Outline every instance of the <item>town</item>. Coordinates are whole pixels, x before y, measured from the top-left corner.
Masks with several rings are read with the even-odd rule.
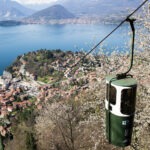
[[[100,62],[93,57],[89,58],[86,64],[86,62],[72,73],[70,71],[69,65],[72,60],[76,60],[71,65],[75,65],[80,59],[83,54],[82,53],[78,53],[74,55],[72,52],[67,52],[66,58],[62,61],[59,56],[57,56],[55,60],[51,62],[49,67],[54,69],[54,71],[63,72],[63,76],[58,81],[57,76],[51,77],[50,75],[47,83],[43,82],[43,80],[38,80],[38,75],[35,75],[35,73],[30,73],[27,69],[26,71],[26,66],[28,62],[24,60],[24,55],[20,57],[18,61],[19,61],[20,65],[11,67],[15,70],[11,73],[5,70],[0,78],[0,116],[1,122],[0,131],[1,135],[5,137],[10,131],[11,123],[9,120],[10,117],[14,117],[18,109],[25,109],[32,106],[40,110],[49,100],[57,98],[58,99],[68,99],[74,94],[78,92],[84,91],[90,87],[88,83],[92,81],[97,80],[97,76],[94,68],[101,67]],[[45,53],[45,49],[44,51],[36,52],[29,53],[28,56],[33,54],[37,56],[40,53]],[[52,54],[65,53],[60,51],[57,51]]]

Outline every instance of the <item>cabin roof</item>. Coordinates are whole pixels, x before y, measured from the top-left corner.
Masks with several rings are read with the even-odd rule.
[[[137,85],[137,81],[134,79],[130,77],[127,77],[123,79],[116,79],[116,76],[114,75],[110,75],[106,77],[106,81],[108,84],[111,80],[111,84],[114,85],[118,86],[129,87],[136,86]]]

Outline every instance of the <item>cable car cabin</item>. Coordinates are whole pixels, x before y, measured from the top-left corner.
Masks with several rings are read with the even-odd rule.
[[[106,114],[106,135],[109,142],[110,143],[117,146],[122,147],[124,147],[130,145],[131,141],[133,124],[135,110],[136,94],[137,83],[136,82],[133,78],[129,77],[124,78],[122,79],[118,79],[114,76],[107,76],[106,79],[107,89],[105,102]]]

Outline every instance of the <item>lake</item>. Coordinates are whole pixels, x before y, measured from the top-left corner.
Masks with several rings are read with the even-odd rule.
[[[75,51],[87,51],[89,50],[98,42],[117,26],[117,25],[104,24],[96,25],[86,25],[73,24],[69,25],[26,25],[6,27],[0,27],[0,75],[2,74],[3,70],[13,62],[17,56],[26,53],[30,51],[34,51],[42,48],[43,49],[60,49],[64,51],[68,50]],[[129,41],[128,30],[129,32],[129,27],[126,25],[124,25],[111,36],[103,45],[103,49],[104,49],[109,53],[117,49],[121,52],[123,52],[127,50],[126,45]],[[99,51],[99,47],[96,51],[97,52]]]

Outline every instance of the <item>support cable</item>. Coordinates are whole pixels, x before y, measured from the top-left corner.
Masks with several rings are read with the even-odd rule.
[[[138,6],[133,12],[126,17],[126,19],[125,19],[115,28],[107,35],[99,42],[88,52],[76,63],[70,67],[72,73],[72,69],[75,67],[83,60],[92,52],[103,42],[112,34],[121,26],[127,21],[128,21],[130,17],[136,13],[148,0],[146,0]]]
[[[142,4],[137,7],[132,13],[128,15],[126,19],[124,20],[115,28],[107,35],[98,43],[87,53],[76,63],[70,67],[69,66],[70,71],[69,72],[71,71],[72,73],[73,68],[74,68],[83,60],[93,51],[103,42],[112,34],[121,26],[124,22],[129,21],[129,17],[130,17],[136,13],[147,1],[148,3],[148,0],[145,0]],[[58,83],[63,82],[61,81],[57,81],[59,82],[55,82]],[[127,73],[131,70],[128,71],[124,73]],[[131,48],[134,49],[134,47]]]

